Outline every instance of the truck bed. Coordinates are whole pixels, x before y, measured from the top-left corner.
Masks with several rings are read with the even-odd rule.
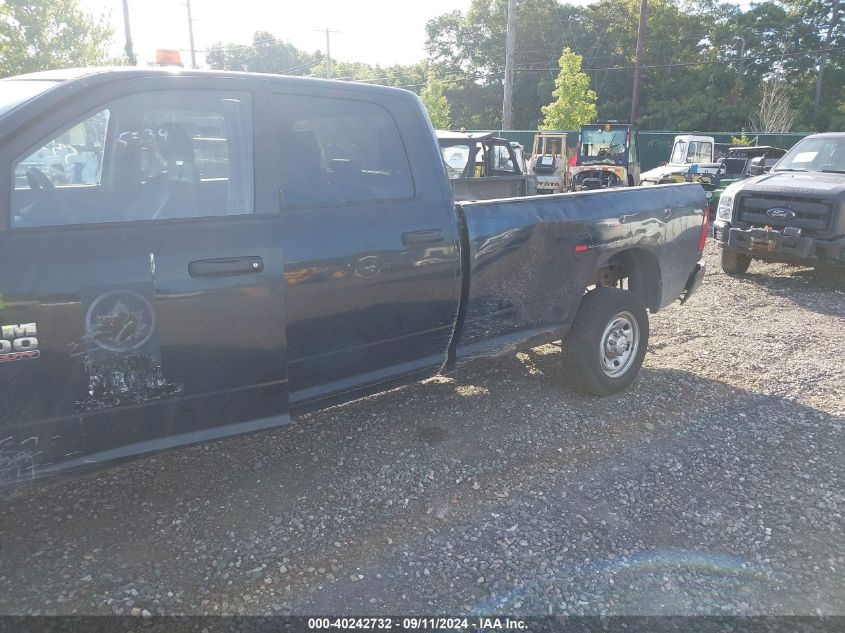
[[[705,191],[699,184],[679,184],[639,188],[626,188],[460,203],[456,205],[462,223],[466,228],[463,249],[464,291],[463,318],[453,351],[456,359],[485,355],[498,348],[505,352],[521,341],[555,340],[565,333],[571,323],[585,289],[594,283],[597,270],[624,251],[655,274],[650,288],[640,288],[652,313],[680,297],[699,256],[697,249],[706,203]]]

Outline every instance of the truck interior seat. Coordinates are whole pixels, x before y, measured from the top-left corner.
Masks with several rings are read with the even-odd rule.
[[[334,198],[330,190],[332,185],[327,171],[323,167],[322,153],[313,130],[292,130],[283,142],[284,170],[283,179],[285,203],[294,205],[312,203]]]
[[[164,163],[163,169],[140,187],[127,212],[127,219],[155,219],[164,218],[195,217],[199,215],[199,194],[200,180],[196,169],[192,141],[188,133],[178,124],[169,123],[161,126],[155,149]]]

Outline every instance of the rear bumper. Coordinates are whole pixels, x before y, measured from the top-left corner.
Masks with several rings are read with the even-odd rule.
[[[763,228],[733,228],[723,223],[714,223],[713,237],[721,247],[748,254],[757,259],[788,263],[818,263],[822,262],[845,265],[845,237],[834,239],[822,239],[811,236],[802,236],[786,235],[781,231]]]
[[[680,298],[681,305],[682,304],[686,303],[689,299],[699,288],[704,278],[706,266],[704,261],[702,258],[695,266],[694,270],[690,275],[683,293]]]

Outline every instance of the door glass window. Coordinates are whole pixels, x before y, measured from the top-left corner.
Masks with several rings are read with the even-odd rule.
[[[493,147],[493,169],[497,171],[511,172],[511,173],[515,172],[515,168],[507,147],[499,145]]]
[[[115,100],[98,113],[65,127],[13,165],[15,187],[12,193],[12,227],[38,226],[203,217],[251,213],[253,209],[253,166],[251,106],[247,94],[210,91],[159,91],[133,94]]]
[[[670,160],[670,163],[675,164],[679,164],[684,163],[684,154],[686,150],[686,142],[682,141],[677,141],[674,146]]]
[[[386,109],[373,103],[340,99],[298,97],[283,98],[285,117],[282,122],[282,137],[278,140],[283,162],[281,180],[283,204],[289,206],[329,204],[411,198],[414,194],[413,180],[404,145],[395,122]]]
[[[63,187],[73,185],[96,185],[100,183],[103,153],[110,112],[106,109],[75,124],[55,136],[28,156],[16,164],[14,172],[15,188],[26,189],[37,189],[41,186]]]

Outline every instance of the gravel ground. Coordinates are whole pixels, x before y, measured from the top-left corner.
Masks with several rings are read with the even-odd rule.
[[[711,246],[706,282],[688,306],[673,306],[653,317],[650,350],[641,377],[627,393],[607,398],[585,397],[564,386],[555,346],[547,346],[304,417],[289,427],[145,458],[103,471],[30,485],[5,500],[0,519],[0,613],[78,614],[219,614],[503,612],[519,614],[845,614],[845,461],[843,457],[845,274],[756,263],[742,281],[724,276]]]

